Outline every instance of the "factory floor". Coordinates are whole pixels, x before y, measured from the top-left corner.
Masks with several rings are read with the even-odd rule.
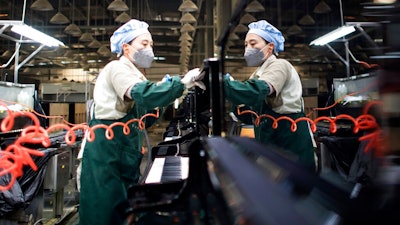
[[[75,225],[79,223],[79,213],[78,215],[79,203],[75,202],[78,204],[68,204],[71,206],[64,206],[64,210],[65,214],[62,218],[52,218],[51,217],[52,209],[51,208],[47,210],[45,205],[44,213],[43,217],[46,217],[51,219],[43,219],[41,224],[46,225]],[[161,142],[162,142],[162,138],[166,128],[169,122],[161,120],[156,124],[147,130],[150,147],[154,146]],[[73,198],[76,202],[79,198],[79,194],[77,191],[74,178],[70,180],[72,181],[64,188],[64,196],[67,202],[69,197],[70,196],[74,196]],[[144,171],[147,163],[147,145],[148,144],[144,143],[145,147],[145,154],[142,161],[141,166],[141,171]],[[40,224],[38,220],[36,224]],[[46,210],[49,215],[46,215]]]

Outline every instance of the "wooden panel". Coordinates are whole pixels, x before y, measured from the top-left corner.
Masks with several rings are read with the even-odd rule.
[[[69,117],[69,104],[67,103],[50,103],[49,106],[49,116],[60,116],[63,118],[50,118],[49,121],[49,126],[56,124],[65,124],[63,120],[68,121]]]
[[[316,96],[306,96],[308,97],[303,97],[304,101],[304,110],[306,115],[312,111],[313,109],[318,107],[318,97]],[[309,118],[315,120],[318,116],[318,111],[314,111]]]
[[[75,103],[75,119],[74,123],[76,124],[85,123],[87,122],[86,115],[86,103]]]

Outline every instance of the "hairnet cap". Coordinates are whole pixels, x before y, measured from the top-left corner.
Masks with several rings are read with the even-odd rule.
[[[281,32],[271,24],[264,20],[260,20],[260,21],[250,23],[248,26],[249,28],[248,34],[251,33],[259,35],[261,37],[268,42],[270,42],[274,43],[275,47],[274,48],[274,52],[277,53],[283,51],[284,51],[284,42],[285,40]]]
[[[131,20],[127,22],[116,30],[113,34],[110,39],[110,46],[111,52],[119,54],[123,53],[122,52],[122,44],[127,43],[128,43],[141,34],[150,33],[148,29],[149,25],[145,22],[134,19],[131,19]]]

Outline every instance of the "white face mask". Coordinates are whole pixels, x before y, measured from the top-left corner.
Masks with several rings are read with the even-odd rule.
[[[263,54],[263,50],[267,45],[261,49],[254,48],[250,48],[250,47],[245,49],[244,57],[248,66],[252,67],[253,66],[258,66],[262,63],[265,56],[264,52]]]
[[[150,48],[144,48],[146,49],[142,49],[135,52],[132,57],[134,61],[134,62],[138,67],[145,68],[149,68],[151,65],[154,59],[154,54],[152,49]]]

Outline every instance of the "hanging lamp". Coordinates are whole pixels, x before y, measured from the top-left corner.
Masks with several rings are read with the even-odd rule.
[[[195,17],[190,13],[188,12],[184,12],[183,15],[179,21],[181,23],[196,23],[197,21]]]
[[[54,10],[53,6],[46,0],[37,0],[31,4],[30,9],[37,11],[50,11]]]
[[[97,40],[95,39],[87,45],[89,46],[87,47],[92,48],[99,48],[103,45]]]
[[[297,35],[303,33],[303,29],[299,26],[295,24],[291,26],[287,29],[286,34],[286,35],[290,36],[291,35]]]
[[[239,40],[240,38],[236,33],[232,32],[231,32],[228,38],[230,40]]]
[[[314,13],[319,14],[323,14],[331,12],[331,9],[329,5],[323,0],[321,0],[315,7],[313,11]]]
[[[65,24],[70,23],[70,20],[64,15],[60,12],[57,12],[50,20],[49,22],[53,24]]]
[[[244,33],[248,31],[248,27],[242,24],[238,24],[234,29],[234,32],[237,33]]]
[[[197,5],[190,0],[184,0],[180,6],[179,5],[178,11],[183,12],[193,12],[198,11],[198,9]]]
[[[182,33],[187,32],[191,32],[195,31],[195,29],[191,24],[187,23],[185,23],[181,28],[180,32]]]
[[[7,50],[4,52],[3,53],[1,56],[3,58],[9,58],[14,54],[9,50]]]
[[[62,14],[61,9],[61,4],[62,6],[61,0],[59,0],[58,11],[50,20],[49,22],[53,24],[65,24],[70,23],[70,21],[66,16]]]
[[[72,23],[71,24],[67,26],[64,30],[64,32],[73,36],[80,36],[82,33],[81,29],[76,25],[76,24]]]
[[[180,37],[179,40],[180,41],[191,41],[193,40],[192,36],[187,33],[189,32],[183,32]]]
[[[110,49],[105,46],[101,46],[97,51],[97,53],[101,56],[106,57],[110,57],[112,54],[110,50]]]
[[[253,12],[251,13],[258,12],[264,12],[265,10],[264,6],[259,2],[256,0],[252,1],[250,4],[249,3],[245,9],[245,12]]]
[[[107,10],[114,11],[125,11],[129,10],[129,8],[124,1],[120,0],[114,0],[108,5]]]
[[[79,41],[84,42],[92,42],[94,39],[92,35],[93,34],[91,34],[87,32],[86,32],[84,33],[83,33],[79,39]]]
[[[131,17],[125,12],[122,13],[115,18],[115,22],[121,23],[125,23],[129,21],[130,19],[131,21]]]
[[[299,24],[302,25],[308,26],[309,25],[313,25],[315,24],[315,20],[308,14],[304,16],[299,20]]]
[[[246,14],[242,16],[239,23],[246,24],[250,24],[251,22],[255,22],[256,20],[256,18],[250,14],[248,13],[246,13]]]
[[[75,0],[73,0],[72,9],[72,23],[67,26],[64,30],[64,32],[73,36],[81,36],[82,32],[80,28],[74,23],[75,15]]]

